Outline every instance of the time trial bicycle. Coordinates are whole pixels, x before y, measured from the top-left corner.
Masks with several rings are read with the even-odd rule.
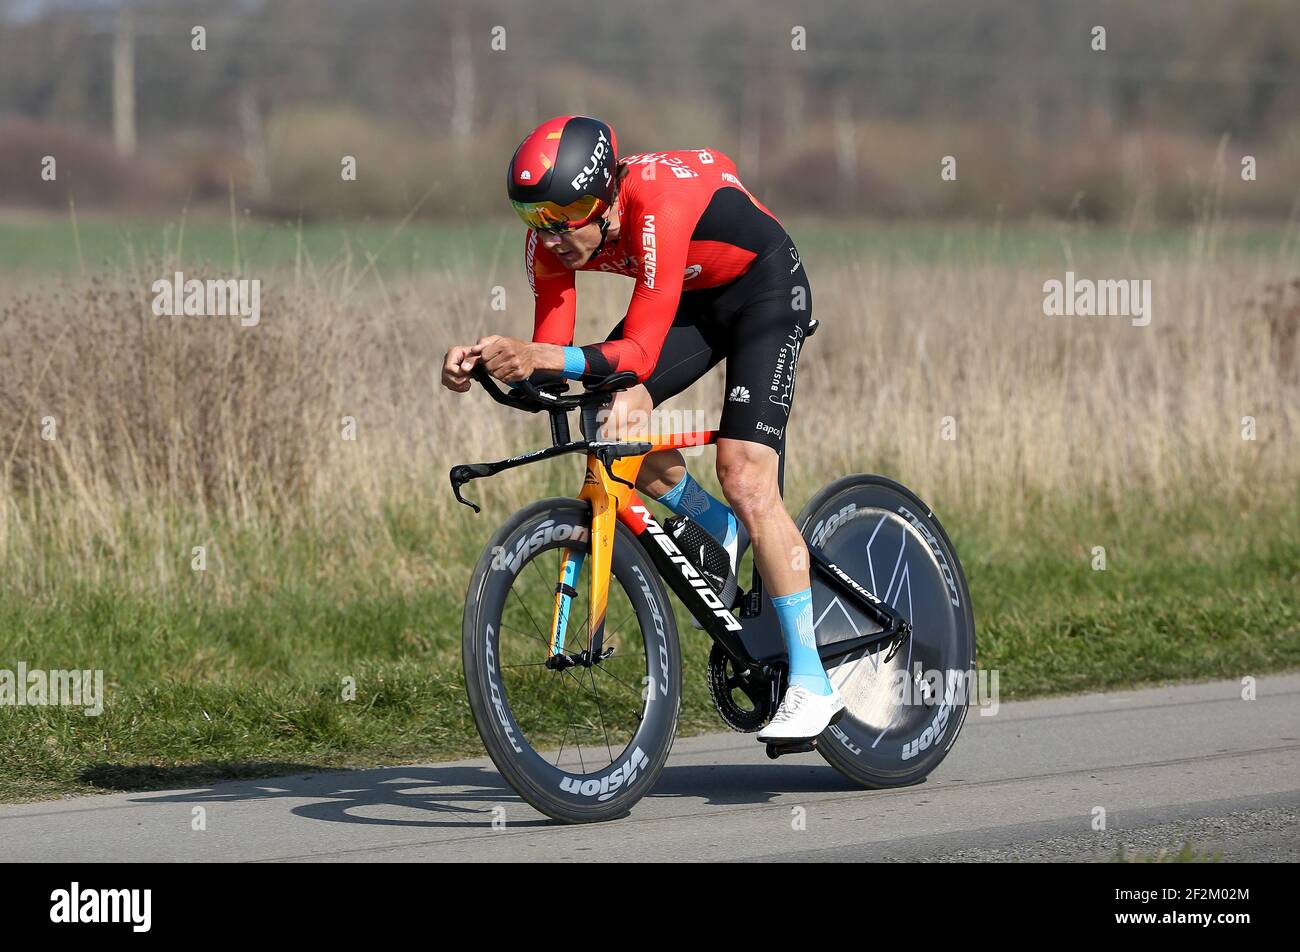
[[[639,467],[648,452],[715,444],[717,431],[686,432],[627,441],[599,439],[599,413],[618,391],[636,384],[633,373],[617,373],[575,395],[562,383],[538,387],[525,381],[504,392],[479,364],[473,375],[503,406],[549,414],[552,446],[499,461],[456,465],[449,474],[456,499],[480,512],[460,491],[469,481],[571,453],[586,456],[585,478],[579,496],[542,499],[516,512],[493,535],[474,568],[464,607],[462,646],[466,689],[475,724],[491,759],[514,790],[541,813],[565,823],[601,821],[625,815],[654,785],[666,763],[677,728],[682,689],[682,650],[665,583],[713,640],[705,674],[713,703],[724,722],[737,731],[756,732],[774,715],[786,687],[786,655],[777,618],[755,563],[748,591],[705,564],[680,520],[659,521],[634,488]],[[967,583],[950,540],[930,508],[897,481],[861,473],[835,480],[816,493],[795,519],[809,550],[816,641],[824,667],[846,702],[844,716],[811,741],[767,748],[770,757],[815,750],[850,780],[870,789],[919,783],[939,764],[955,741],[966,715],[966,690],[975,667],[975,630]],[[581,412],[583,439],[571,440],[568,413]]]

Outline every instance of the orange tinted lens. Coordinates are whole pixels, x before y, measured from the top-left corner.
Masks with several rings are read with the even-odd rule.
[[[572,230],[588,223],[604,209],[604,203],[594,196],[585,195],[568,205],[562,206],[548,201],[529,203],[512,201],[513,206],[526,225],[530,228],[541,230],[562,231]]]

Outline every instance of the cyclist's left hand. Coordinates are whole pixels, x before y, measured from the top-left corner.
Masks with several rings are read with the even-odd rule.
[[[480,355],[489,373],[497,379],[507,383],[514,383],[526,378],[537,369],[535,345],[512,337],[494,335],[481,338],[471,349],[472,354]]]

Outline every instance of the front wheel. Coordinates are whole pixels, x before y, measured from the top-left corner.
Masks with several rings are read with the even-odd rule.
[[[826,662],[827,673],[846,702],[845,716],[820,736],[818,750],[828,762],[854,781],[871,788],[896,787],[919,782],[935,768],[951,748],[963,724],[975,684],[975,625],[967,583],[950,540],[929,507],[902,485],[882,477],[862,474],[844,478],[825,487],[810,500],[796,520],[801,533],[853,578],[912,622],[912,636],[899,642],[872,646]],[[851,639],[881,629],[813,574],[814,629],[819,646]]]
[[[556,588],[564,560],[580,566],[565,580],[576,592],[570,604],[563,652],[570,655],[588,648],[590,517],[587,502],[557,497],[541,501],[515,513],[491,539],[475,569],[466,598],[462,642],[467,693],[475,724],[491,759],[514,790],[541,813],[565,823],[592,822],[623,816],[654,784],[670,752],[678,717],[681,692],[681,657],[674,617],[661,581],[632,532],[617,523],[603,645],[613,653],[591,666],[547,667]]]

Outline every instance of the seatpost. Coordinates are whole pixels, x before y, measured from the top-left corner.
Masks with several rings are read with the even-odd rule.
[[[557,408],[548,410],[550,417],[550,425],[553,445],[567,444],[571,441],[567,410]]]
[[[581,412],[581,428],[584,438],[591,440],[598,440],[599,430],[599,411],[609,404],[608,400],[604,404],[583,406]]]

